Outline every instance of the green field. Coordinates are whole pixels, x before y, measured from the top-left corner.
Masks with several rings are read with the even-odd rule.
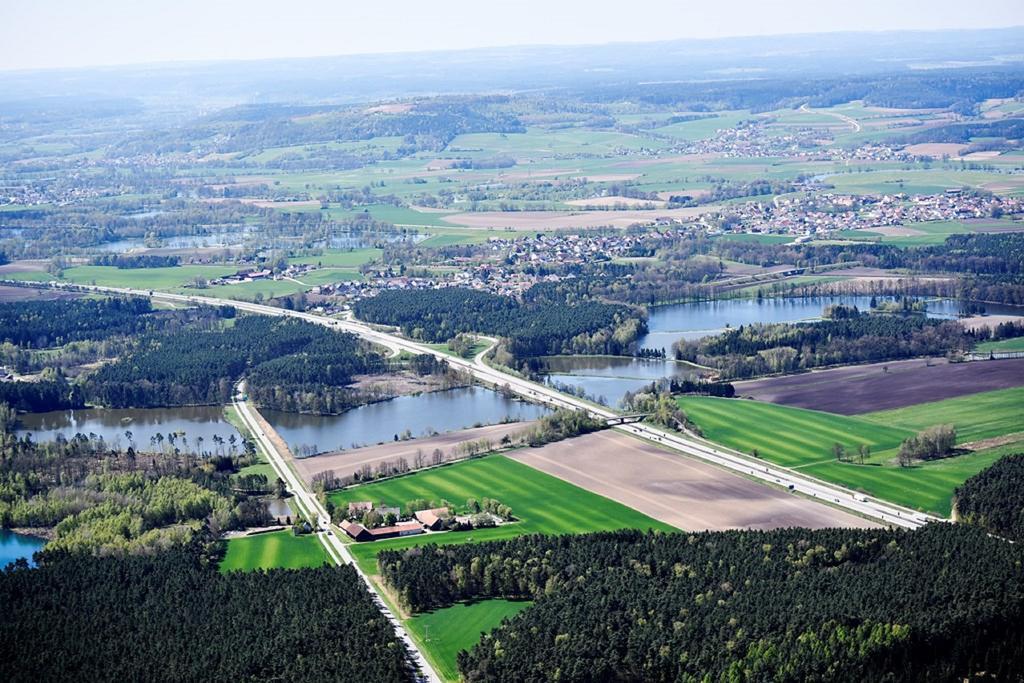
[[[227,552],[220,565],[221,572],[237,570],[247,571],[257,569],[317,567],[329,563],[329,559],[320,541],[313,535],[294,536],[290,530],[286,530],[230,539],[227,543]]]
[[[330,501],[337,506],[346,506],[348,502],[367,500],[401,506],[416,498],[426,498],[437,502],[445,498],[460,507],[469,498],[494,498],[509,506],[519,521],[492,529],[427,535],[352,545],[351,550],[365,572],[376,573],[375,556],[381,549],[396,549],[432,543],[460,543],[507,538],[529,533],[562,534],[629,528],[675,530],[669,526],[625,506],[582,489],[500,455],[492,455],[377,483],[363,485],[329,494]]]
[[[968,223],[960,221],[933,221],[905,224],[904,227],[922,233],[918,235],[888,236],[868,230],[845,230],[833,234],[834,238],[858,241],[877,241],[898,246],[922,246],[942,244],[948,236],[956,234],[973,234],[982,229],[1017,227],[1024,231],[1024,224],[1003,220],[991,219]]]
[[[287,259],[290,264],[307,264],[333,268],[357,268],[362,265],[379,259],[383,253],[383,249],[371,248],[348,250],[325,250],[322,254],[311,256],[305,256]]]
[[[1024,337],[1018,337],[1016,338],[1006,339],[998,341],[984,342],[975,347],[975,351],[980,353],[989,352],[1001,352],[1024,351]]]
[[[678,399],[678,403],[692,420],[698,424],[708,438],[747,453],[756,448],[761,456],[780,465],[795,467],[832,459],[831,448],[836,441],[853,450],[860,444],[869,445],[874,453],[898,447],[902,440],[912,435],[911,430],[885,426],[857,417],[849,417],[749,400],[721,399],[696,396],[685,396]]]
[[[457,655],[460,650],[469,650],[480,640],[481,634],[486,633],[499,626],[503,619],[512,617],[533,603],[526,601],[513,602],[507,600],[495,599],[468,604],[458,604],[412,617],[404,621],[411,633],[425,649],[428,657],[440,676],[446,680],[455,681],[459,679],[457,668]]]
[[[903,408],[864,414],[862,418],[880,423],[917,431],[938,424],[952,424],[957,428],[958,442],[965,443],[999,436],[1024,430],[1024,386],[1007,389],[978,393],[936,402],[919,404]]]
[[[239,269],[234,266],[208,266],[185,265],[176,267],[156,268],[119,269],[113,266],[78,266],[66,269],[62,279],[76,284],[95,285],[126,288],[167,290],[180,288],[197,278],[208,280],[232,274]]]
[[[711,440],[747,453],[756,448],[760,457],[777,464],[798,469],[806,474],[914,508],[946,516],[950,514],[951,497],[956,486],[1006,453],[1004,447],[989,449],[901,468],[894,462],[901,439],[930,426],[949,423],[957,428],[959,444],[1019,432],[1024,424],[1024,388],[1012,388],[852,417],[746,400],[686,396],[678,399],[679,404]],[[861,443],[869,445],[872,453],[865,464],[835,461],[830,450],[836,441],[854,452]]]

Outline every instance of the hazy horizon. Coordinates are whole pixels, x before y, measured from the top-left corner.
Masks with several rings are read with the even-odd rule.
[[[638,0],[627,16],[610,4],[570,0],[556,4],[525,0],[507,8],[496,2],[483,6],[464,0],[451,0],[440,7],[404,2],[381,6],[350,8],[319,0],[313,0],[286,12],[268,0],[204,2],[185,0],[168,7],[147,7],[125,0],[106,0],[82,5],[64,0],[44,0],[6,8],[7,19],[0,28],[0,72],[192,62],[244,61],[553,46],[576,46],[859,32],[929,31],[1014,28],[1024,25],[1024,6],[1008,0],[979,0],[965,17],[962,4],[949,1],[896,3],[868,0],[858,5],[856,16],[847,16],[845,3],[792,0],[784,4],[787,11],[750,0],[739,0],[725,8],[701,6],[698,13],[690,3],[674,3],[667,0]]]

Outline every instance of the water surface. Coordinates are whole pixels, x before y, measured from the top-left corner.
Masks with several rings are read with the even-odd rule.
[[[93,434],[104,439],[114,448],[125,448],[133,444],[136,449],[145,450],[168,443],[168,435],[174,434],[177,448],[218,452],[213,437],[218,436],[227,442],[232,434],[241,448],[241,435],[224,417],[222,408],[215,406],[190,407],[149,409],[106,409],[98,408],[34,413],[19,415],[16,433],[19,437],[29,433],[36,442],[54,441],[59,433],[69,440],[78,433],[86,435]],[[166,439],[161,443],[153,441],[158,433]],[[226,445],[222,447],[226,454],[230,448]],[[204,439],[199,447],[198,437]]]
[[[0,569],[21,558],[26,558],[30,566],[34,566],[32,559],[33,553],[42,549],[46,542],[45,539],[18,533],[5,529],[0,529]]]
[[[414,438],[435,432],[441,433],[481,425],[497,424],[503,421],[536,419],[547,413],[547,409],[541,406],[505,397],[494,391],[479,386],[407,396],[359,407],[337,416],[313,416],[267,410],[260,411],[294,452],[300,456],[391,441],[408,429]]]

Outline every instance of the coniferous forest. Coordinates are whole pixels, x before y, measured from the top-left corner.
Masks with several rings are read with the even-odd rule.
[[[398,326],[409,336],[431,342],[444,342],[461,333],[476,332],[506,337],[510,340],[509,351],[519,357],[573,353],[624,353],[632,341],[646,332],[646,324],[638,312],[625,306],[592,301],[571,305],[564,302],[524,305],[508,297],[460,288],[417,291],[386,291],[357,303],[355,309],[357,317],[368,322]]]
[[[688,681],[765,680],[788,681],[948,680],[977,675],[1002,680],[1015,679],[1024,668],[1024,578],[1021,549],[970,527],[939,524],[911,532],[884,530],[787,530],[673,534],[626,531],[562,537],[530,536],[507,541],[382,552],[378,557],[381,574],[407,609],[419,612],[466,600],[497,597],[537,601],[484,638],[471,652],[460,654],[459,667],[466,681]]]
[[[411,680],[403,650],[386,618],[378,611],[352,567],[219,573],[215,563],[192,546],[149,556],[100,557],[72,555],[34,569],[12,569],[0,574],[0,599],[5,617],[0,621],[0,679],[11,682],[57,680],[108,681],[212,681],[327,680],[387,683]]]
[[[1020,543],[1024,542],[1024,452],[1005,456],[986,469],[964,482],[955,492],[955,505],[958,516],[962,521],[980,526],[990,532]]]

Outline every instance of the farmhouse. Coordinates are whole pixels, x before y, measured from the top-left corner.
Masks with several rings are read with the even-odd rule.
[[[373,509],[373,503],[369,501],[353,501],[348,504],[348,511],[349,515],[360,515]]]
[[[417,511],[414,516],[423,526],[432,531],[438,530],[443,524],[444,518],[448,516],[449,512],[448,507],[437,508]]]

